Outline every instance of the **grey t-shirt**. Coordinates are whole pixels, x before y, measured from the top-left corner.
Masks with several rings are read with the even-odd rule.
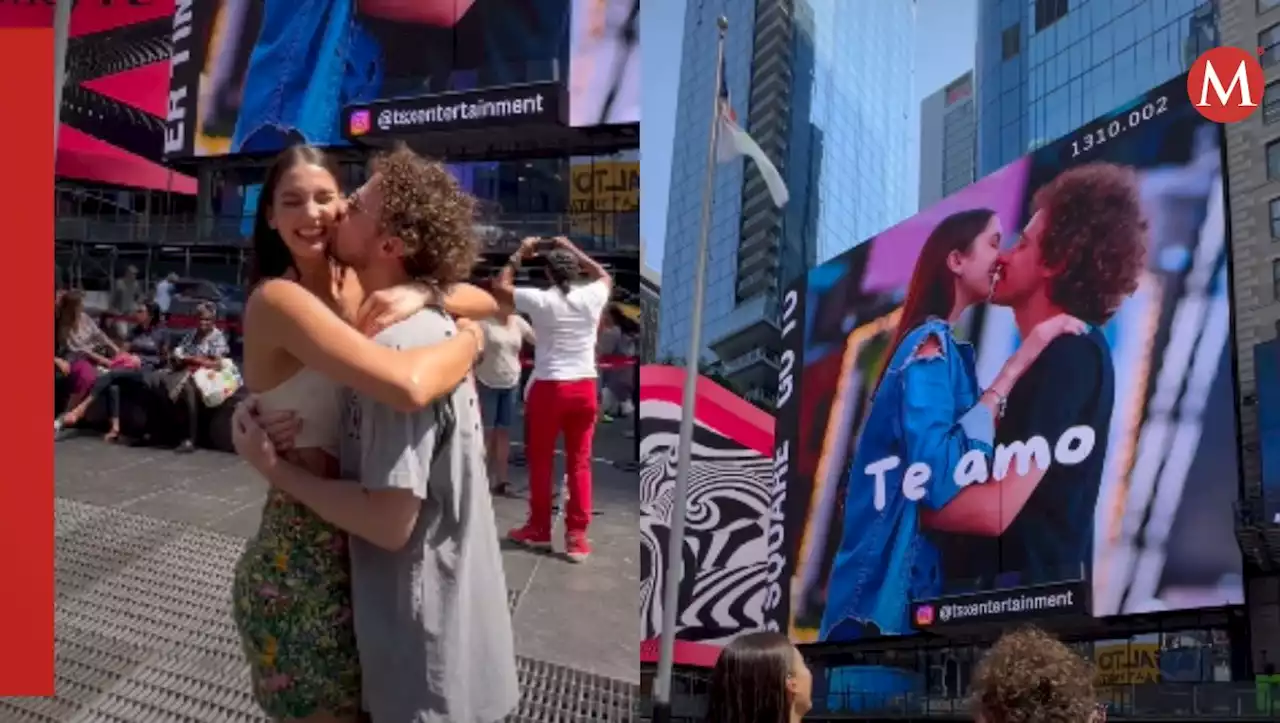
[[[450,396],[419,412],[405,414],[352,392],[346,392],[346,410],[340,458],[344,478],[360,480],[367,490],[408,489],[421,501],[421,511],[408,544],[393,553],[352,535],[351,548],[354,619],[362,673],[365,706],[374,723],[494,723],[514,710],[520,699],[503,567],[484,458],[484,447],[474,381],[469,377]],[[379,333],[376,342],[399,349],[433,345],[456,333],[452,319],[428,309]]]

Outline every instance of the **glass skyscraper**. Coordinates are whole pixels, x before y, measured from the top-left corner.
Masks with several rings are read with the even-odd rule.
[[[1217,44],[1215,4],[1204,0],[979,0],[978,48],[976,54],[979,137],[979,178],[1186,71],[1197,56]]]
[[[913,91],[915,22],[915,0],[688,0],[687,5],[663,267],[659,359],[685,358],[688,353],[695,267],[714,93],[716,17],[727,16],[726,81],[739,121],[773,160],[788,183],[791,199],[785,209],[775,209],[753,165],[739,161],[717,167],[702,338],[704,359],[719,361],[720,371],[750,396],[770,400],[776,382],[779,347],[777,319],[780,290],[810,267],[840,253],[916,211],[913,134],[919,107]]]

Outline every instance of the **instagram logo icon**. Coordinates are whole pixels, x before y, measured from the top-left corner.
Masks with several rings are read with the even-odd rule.
[[[934,621],[935,615],[935,611],[933,605],[920,605],[915,612],[915,622],[917,626],[924,627],[931,625]]]
[[[371,114],[369,110],[364,109],[355,111],[351,114],[349,123],[350,127],[350,134],[353,136],[360,136],[368,133],[371,127]]]

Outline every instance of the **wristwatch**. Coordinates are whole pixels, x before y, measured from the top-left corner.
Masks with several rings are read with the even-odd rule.
[[[506,264],[514,269],[518,269],[521,267],[523,259],[520,253],[518,252],[511,255]]]

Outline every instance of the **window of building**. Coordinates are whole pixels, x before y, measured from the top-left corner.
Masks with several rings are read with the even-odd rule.
[[[1273,141],[1266,146],[1267,169],[1267,175],[1269,180],[1280,180],[1280,141]]]
[[[1258,47],[1261,52],[1260,61],[1264,68],[1274,66],[1280,59],[1280,22],[1261,32],[1258,37]]]
[[[1067,14],[1068,10],[1068,0],[1035,0],[1035,31],[1039,32],[1051,26]]]
[[[1280,120],[1280,81],[1269,84],[1266,88],[1263,101],[1263,118],[1264,124],[1270,124]]]
[[[1020,51],[1020,23],[1015,23],[1014,25],[1007,28],[1002,32],[1002,60],[1009,60],[1017,56]]]
[[[1280,241],[1280,198],[1270,200],[1269,204],[1270,224],[1271,234],[1273,241]]]
[[[1257,0],[1257,12],[1260,14],[1276,8],[1280,6],[1280,0]]]
[[[1280,259],[1273,259],[1272,263],[1273,283],[1273,297],[1276,301],[1280,301]]]

